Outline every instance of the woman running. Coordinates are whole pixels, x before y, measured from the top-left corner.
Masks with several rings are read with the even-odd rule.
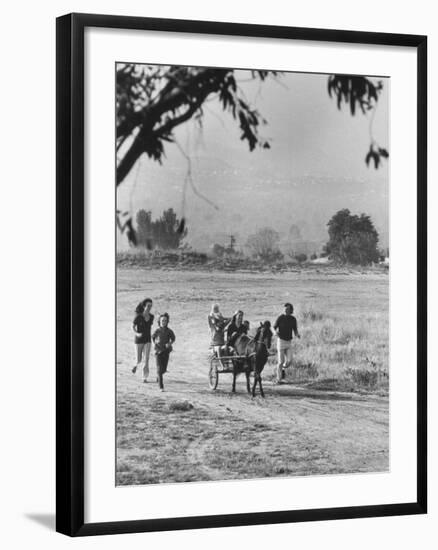
[[[135,335],[134,337],[136,357],[136,365],[132,368],[132,372],[135,374],[139,366],[143,363],[143,382],[146,383],[149,375],[149,361],[151,345],[151,329],[154,319],[154,315],[150,312],[152,307],[152,300],[149,298],[145,298],[137,307],[135,311],[136,315],[133,322],[132,328]]]

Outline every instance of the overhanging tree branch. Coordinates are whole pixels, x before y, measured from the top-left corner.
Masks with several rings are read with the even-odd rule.
[[[202,105],[210,95],[215,93],[225,112],[229,111],[238,122],[242,131],[241,139],[248,142],[251,151],[259,144],[266,149],[270,144],[258,136],[258,129],[260,115],[244,100],[236,83],[233,69],[205,69],[186,67],[162,67],[158,74],[150,67],[124,66],[117,73],[117,137],[119,144],[138,131],[130,146],[120,159],[117,169],[117,185],[123,182],[139,157],[144,153],[156,160],[161,161],[164,150],[164,141],[173,141],[173,130],[196,115],[200,120],[203,116]],[[270,74],[277,75],[266,71],[252,71],[253,78],[265,79]]]

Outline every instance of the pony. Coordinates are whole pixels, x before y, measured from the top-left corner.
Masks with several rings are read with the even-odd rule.
[[[245,373],[248,393],[252,393],[252,397],[255,397],[255,393],[257,382],[259,386],[261,397],[265,397],[262,385],[261,375],[268,358],[268,351],[271,345],[273,335],[270,321],[266,321],[258,327],[254,339],[244,334],[239,335],[234,343],[234,348],[238,356],[245,356],[241,359],[237,359],[233,360],[233,377],[232,392],[236,392],[236,381],[237,375],[243,372]],[[252,391],[250,387],[250,373],[254,371],[254,379]]]

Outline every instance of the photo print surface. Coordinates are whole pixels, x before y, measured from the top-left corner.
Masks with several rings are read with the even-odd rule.
[[[389,471],[389,113],[390,79],[378,76],[303,73],[125,63],[116,63],[115,115],[116,121],[116,331],[116,482],[117,486],[303,476],[377,473]]]

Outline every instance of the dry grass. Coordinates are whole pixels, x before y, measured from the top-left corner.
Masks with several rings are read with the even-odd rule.
[[[312,386],[316,388],[320,382],[325,389],[329,384],[332,389],[352,391],[366,390],[371,391],[387,392],[389,387],[388,356],[389,350],[388,346],[389,338],[388,331],[387,312],[381,311],[365,315],[359,312],[351,313],[347,316],[335,315],[312,309],[305,309],[301,315],[301,340],[295,340],[293,364],[286,376],[288,381],[312,382]]]
[[[183,249],[171,250],[162,250],[158,249],[150,250],[139,247],[117,252],[116,259],[117,266],[124,269],[129,268],[192,270],[216,270],[230,272],[264,272],[268,271],[277,273],[288,272],[301,272],[306,271],[323,273],[328,272],[341,274],[358,273],[364,274],[369,273],[388,273],[388,266],[380,265],[361,266],[349,265],[338,265],[334,263],[322,264],[314,264],[310,261],[298,262],[294,259],[286,257],[281,260],[269,261],[242,255],[216,257],[206,253]]]

